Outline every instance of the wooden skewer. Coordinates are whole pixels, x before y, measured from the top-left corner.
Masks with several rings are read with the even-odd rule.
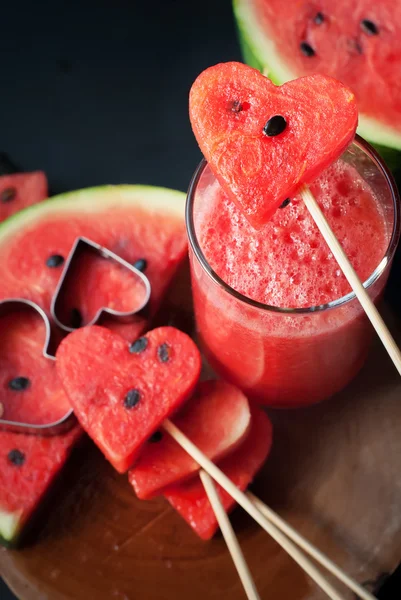
[[[306,206],[318,228],[329,247],[359,301],[381,340],[400,375],[401,375],[401,352],[381,316],[374,303],[369,296],[343,249],[336,237],[308,186],[304,185],[300,187],[300,194]]]
[[[248,600],[261,600],[250,572],[240,547],[239,543],[226,512],[221,502],[220,497],[212,479],[205,470],[200,470],[200,478],[214,512],[221,531],[245,591]]]
[[[341,581],[359,597],[363,600],[377,600],[374,596],[343,571],[317,548],[301,535],[276,513],[259,499],[249,491],[245,493],[257,509],[269,519],[278,529],[284,533],[293,541],[314,559]]]
[[[327,595],[332,600],[345,600],[345,597],[338,592],[310,560],[305,556],[303,552],[294,545],[285,534],[281,533],[253,504],[245,494],[238,489],[228,477],[193,444],[181,430],[169,420],[165,420],[163,424],[163,428],[213,479],[219,483],[222,488],[226,490],[239,505],[274,539],[279,543],[282,547],[320,587]]]

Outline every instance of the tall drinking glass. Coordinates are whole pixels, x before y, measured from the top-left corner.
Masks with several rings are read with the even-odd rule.
[[[199,241],[199,226],[203,204],[215,186],[215,178],[206,162],[202,161],[194,174],[187,197],[186,216],[195,314],[201,345],[212,367],[222,376],[244,390],[249,397],[263,404],[279,407],[296,407],[315,403],[331,396],[345,387],[361,368],[367,356],[373,329],[353,292],[324,305],[301,308],[270,306],[256,301],[234,290],[214,272],[206,259]],[[380,262],[364,284],[370,296],[375,302],[379,301],[388,277],[391,264],[400,235],[400,202],[395,184],[383,161],[366,142],[358,137],[339,160],[349,163],[370,187],[382,206],[387,228],[387,249]]]

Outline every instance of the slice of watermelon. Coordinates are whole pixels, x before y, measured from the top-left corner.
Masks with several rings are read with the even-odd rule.
[[[202,152],[223,188],[255,227],[259,227],[268,220],[285,199],[293,195],[302,183],[309,183],[319,175],[328,165],[339,157],[353,139],[357,124],[357,109],[354,96],[351,91],[334,79],[318,75],[301,78],[278,87],[256,70],[240,63],[223,63],[207,69],[197,78],[190,91],[190,117],[193,130]]]
[[[0,176],[0,222],[21,210],[29,206],[37,203],[48,197],[48,185],[45,173],[41,171],[27,173],[16,173]]]
[[[184,216],[185,194],[172,190],[147,186],[122,185],[91,188],[60,195],[21,212],[0,226],[0,298],[18,297],[30,299],[49,312],[52,297],[60,277],[64,263],[77,237],[85,237],[109,249],[128,262],[140,264],[151,284],[152,290],[148,317],[153,316],[180,263],[186,254],[187,244]],[[93,311],[93,294],[86,294],[91,278],[81,277],[69,289],[70,298],[81,300],[74,308],[77,318]],[[134,339],[146,328],[147,320],[143,318],[130,325],[121,324],[116,321],[107,322],[107,326],[113,328],[130,340]],[[96,291],[96,300],[106,305],[110,297],[116,297],[113,282],[110,278],[101,278]]]
[[[200,375],[201,363],[200,354],[195,344],[187,335],[172,327],[161,327],[150,332],[130,345],[122,336],[101,327],[94,326],[78,329],[64,339],[57,351],[57,371],[76,415],[82,426],[117,470],[122,473],[132,466],[142,446],[168,416],[176,410],[191,394]]]
[[[212,460],[217,460],[231,451],[242,442],[248,433],[250,425],[250,411],[247,399],[239,389],[222,381],[206,381],[199,385],[196,393],[180,414],[173,421],[189,438],[200,449]],[[129,471],[129,480],[139,498],[145,499],[155,495],[171,484],[195,474],[199,469],[199,465],[166,433],[162,433],[154,441],[150,440],[134,468]]]
[[[401,3],[390,0],[349,2],[349,0],[316,0],[312,2],[304,0],[234,0],[233,4],[245,60],[251,65],[269,73],[269,77],[279,85],[297,77],[317,73],[332,76],[351,88],[356,96],[360,113],[358,132],[369,141],[384,147],[401,150],[401,81],[399,76],[401,65]]]
[[[221,461],[218,466],[233,482],[241,491],[245,491],[268,456],[271,448],[272,440],[272,425],[266,414],[261,409],[253,408],[250,433],[243,443],[231,454]],[[207,540],[213,536],[219,527],[213,511],[202,484],[201,480],[198,478],[193,481],[172,486],[164,491],[164,495],[171,504],[202,539]],[[235,501],[216,483],[217,489],[226,512],[230,511],[235,505]]]
[[[43,352],[46,339],[45,325],[41,316],[34,310],[15,312],[0,317],[1,342],[0,347],[0,413],[2,418],[7,420],[39,425],[54,423],[64,417],[71,407],[57,376],[55,361],[44,356]]]
[[[2,431],[0,435],[0,542],[9,545],[15,545],[24,526],[31,517],[57,474],[67,460],[72,448],[82,434],[82,430],[77,424],[72,430],[62,435],[44,437],[6,432]]]

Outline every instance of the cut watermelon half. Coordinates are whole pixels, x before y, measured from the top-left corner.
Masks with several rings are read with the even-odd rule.
[[[334,79],[319,75],[314,75],[295,80],[278,87],[254,68],[239,63],[232,62],[219,64],[209,68],[199,75],[191,88],[189,107],[191,123],[197,141],[212,170],[226,193],[236,204],[254,227],[261,227],[285,200],[295,194],[301,184],[311,182],[330,164],[342,154],[354,137],[358,118],[355,98],[350,90]]]
[[[315,0],[311,2],[304,0],[234,0],[233,5],[245,61],[264,72],[279,85],[298,77],[316,73],[320,73],[334,77],[350,87],[356,96],[360,113],[358,132],[370,142],[378,145],[385,158],[390,158],[398,164],[397,156],[389,154],[388,149],[401,150],[401,81],[399,75],[401,64],[401,3],[384,0],[374,3],[370,0],[362,0],[352,4],[347,0]]]
[[[272,426],[268,417],[261,409],[253,408],[249,435],[237,449],[218,464],[219,467],[241,491],[245,491],[269,455],[272,443]],[[193,481],[172,486],[163,492],[165,497],[176,510],[202,539],[207,540],[213,536],[218,528],[218,523],[203,486],[202,481],[198,478]],[[217,484],[215,484],[226,512],[233,509],[235,502],[230,495]]]
[[[177,417],[173,419],[178,428],[207,456],[212,460],[218,460],[238,446],[248,434],[250,425],[250,411],[247,399],[239,389],[222,381],[205,381],[200,384],[195,394]],[[167,433],[163,432],[156,439],[148,443],[137,463],[129,473],[129,480],[139,498],[146,499],[159,493],[168,486],[197,473],[200,467]]]
[[[48,197],[48,185],[45,173],[41,171],[27,173],[16,173],[0,176],[0,222],[4,220],[25,208],[41,201]]]
[[[78,420],[106,457],[120,473],[125,472],[132,465],[146,441],[158,428],[191,394],[197,383],[200,374],[201,362],[200,354],[195,344],[187,335],[172,327],[161,327],[153,330],[131,344],[114,332],[98,326],[80,328],[67,336],[59,346],[56,356],[57,372]]]
[[[131,264],[140,264],[141,268],[150,281],[152,290],[148,317],[152,316],[158,308],[162,298],[186,252],[187,246],[184,217],[185,194],[177,191],[149,186],[121,185],[85,189],[56,196],[13,216],[0,226],[0,299],[15,297],[26,298],[35,302],[49,314],[51,301],[62,271],[64,263],[77,237],[85,237],[107,248]],[[93,312],[93,294],[86,294],[92,284],[92,278],[81,277],[68,289],[72,299],[80,299],[79,305],[73,306],[74,314],[79,322],[82,316]],[[131,324],[122,324],[112,320],[102,323],[116,330],[130,340],[135,339],[146,327],[147,320],[143,318]],[[101,277],[95,294],[103,306],[114,290],[113,283],[109,278]]]

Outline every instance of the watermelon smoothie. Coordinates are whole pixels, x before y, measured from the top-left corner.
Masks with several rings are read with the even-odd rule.
[[[249,397],[263,404],[279,407],[297,407],[315,403],[331,396],[345,387],[361,368],[367,356],[373,329],[301,199],[297,197],[285,202],[266,225],[258,230],[253,229],[234,204],[224,193],[207,164],[202,162],[193,178],[187,200],[187,226],[190,243],[190,260],[195,313],[200,340],[208,360],[218,373],[244,390]],[[382,294],[399,237],[399,200],[395,186],[386,168],[371,147],[359,138],[338,161],[329,167],[311,186],[329,222],[372,298],[377,302]]]

